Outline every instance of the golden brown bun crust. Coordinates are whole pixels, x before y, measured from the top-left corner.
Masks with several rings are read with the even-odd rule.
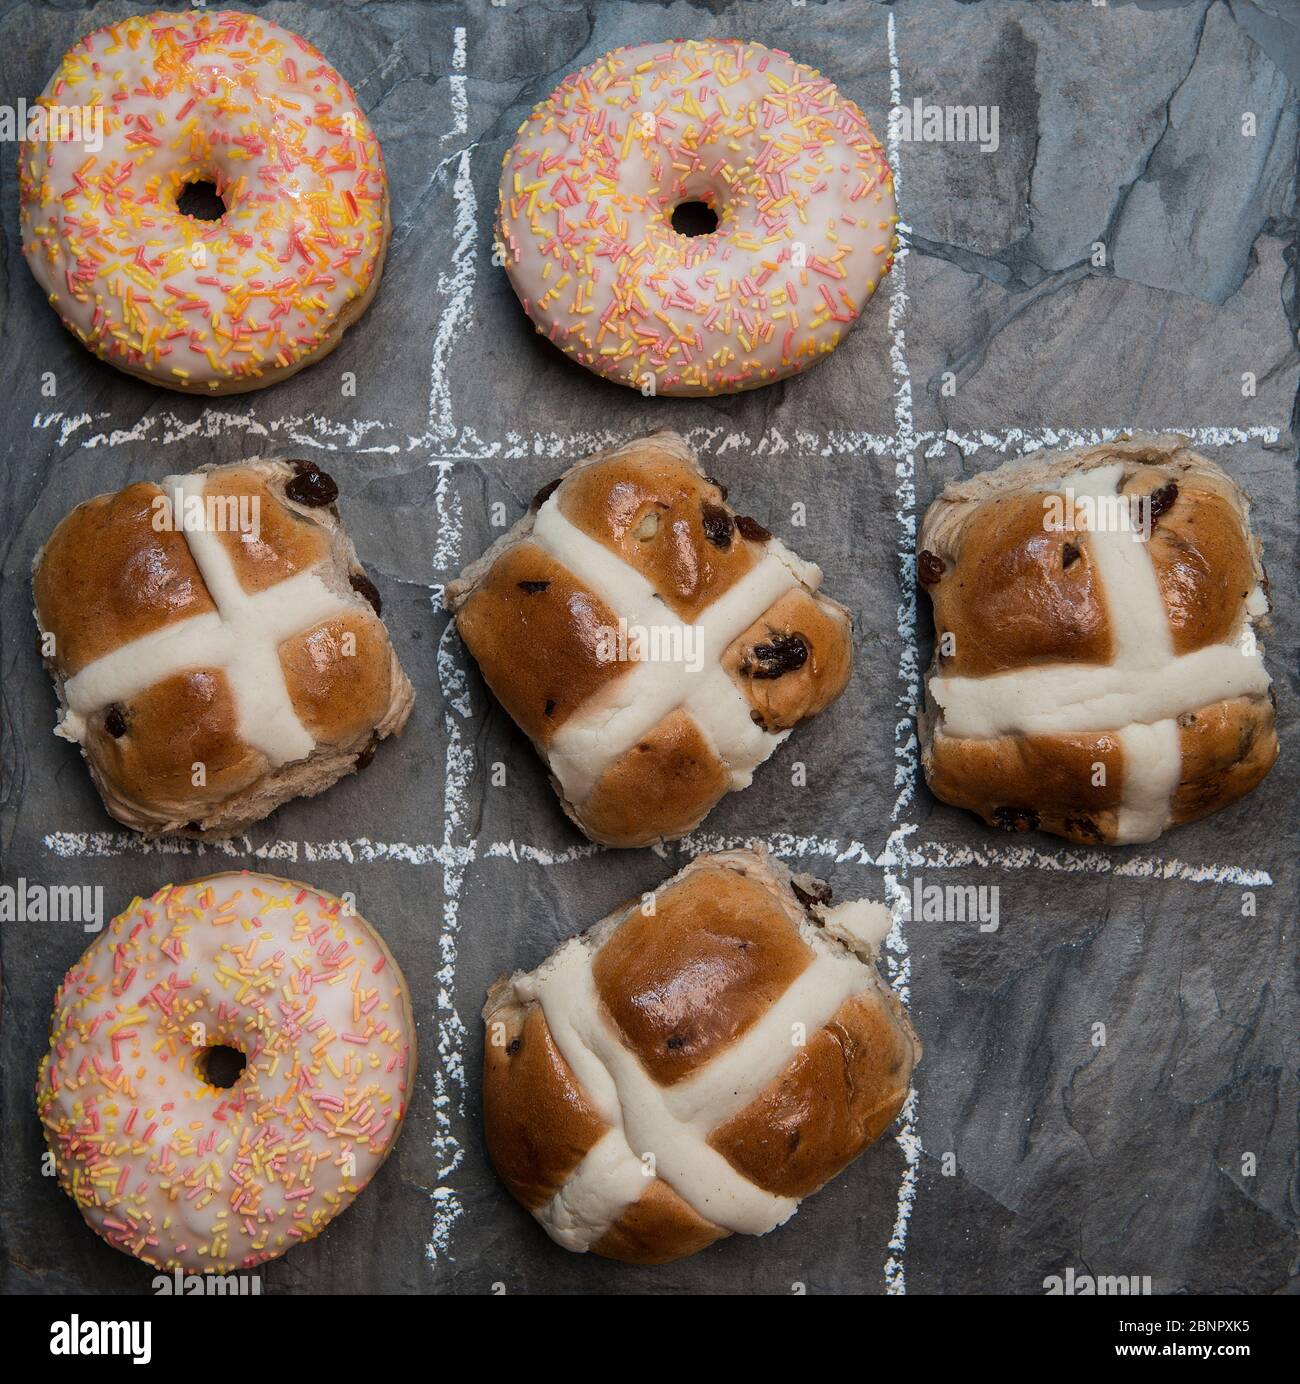
[[[283,504],[260,473],[247,466],[230,466],[211,472],[203,494],[237,501],[246,496],[260,517],[257,537],[229,529],[216,535],[229,556],[243,589],[252,595],[313,567],[328,557],[330,545],[326,531]]]
[[[937,582],[922,583],[933,601],[936,639],[949,632],[955,640],[955,653],[944,661],[943,672],[949,676],[982,676],[1043,661],[1110,662],[1112,646],[1099,578],[1085,547],[1078,546],[1079,557],[1067,563],[1065,549],[1078,536],[1072,531],[1044,531],[1044,495],[1011,495],[990,500],[968,521],[955,546],[938,554],[946,568]]]
[[[736,535],[724,507],[724,491],[675,456],[659,448],[651,438],[626,454],[582,469],[562,488],[560,507],[564,516],[639,572],[674,611],[685,620],[692,620],[755,565],[757,548]],[[706,530],[711,515],[717,541],[711,541]]]
[[[602,631],[617,627],[617,618],[608,607],[535,543],[524,542],[502,554],[457,613],[457,628],[494,694],[527,736],[543,746],[583,702],[625,672],[630,665],[601,660]]]
[[[548,1202],[607,1128],[586,1101],[567,1063],[555,1047],[540,1006],[523,1010],[504,1002],[495,1012],[491,995],[487,1007],[483,1096],[486,1144],[495,1167],[512,1194],[526,1209],[535,1210]]]
[[[286,684],[300,720],[317,741],[338,744],[352,743],[381,722],[393,697],[391,661],[388,656],[388,637],[380,619],[359,608],[321,623],[280,644],[279,656]]]
[[[647,735],[608,768],[574,818],[592,841],[624,847],[643,846],[684,835],[725,795],[730,785],[730,775],[692,717],[680,708],[664,717]]]
[[[1275,763],[1279,750],[1271,703],[1265,699],[1236,698],[1218,702],[1179,720],[1179,737],[1183,760],[1183,779],[1172,799],[1174,824],[1196,820],[1231,804],[1257,786]]]
[[[660,1178],[649,1180],[646,1190],[592,1246],[593,1252],[604,1257],[633,1264],[654,1265],[667,1263],[696,1253],[728,1235],[727,1231],[700,1216]]]
[[[751,1104],[713,1132],[709,1142],[754,1183],[777,1195],[800,1198],[811,1194],[850,1163],[893,1122],[907,1097],[915,1054],[910,1035],[889,1008],[852,995],[829,1023],[811,1037],[773,1084]]]
[[[235,704],[223,669],[184,672],[160,681],[129,700],[120,710],[127,722],[127,733],[117,738],[107,732],[102,714],[90,719],[87,755],[101,774],[129,798],[149,801],[174,812],[200,815],[204,806],[215,805],[250,786],[267,769],[265,758],[237,737]],[[193,782],[194,763],[205,765],[206,783],[197,787]]]
[[[139,481],[116,493],[96,497],[75,508],[58,524],[45,545],[32,582],[40,627],[56,636],[55,656],[65,676],[69,677],[119,645],[179,621],[216,610],[182,533],[154,530],[155,502],[164,493],[154,484]]]
[[[1151,557],[1169,619],[1175,654],[1181,655],[1229,639],[1255,582],[1250,545],[1233,509],[1221,494],[1184,479],[1180,486],[1179,501],[1160,520],[1150,539]]]
[[[627,1047],[637,1054],[642,1066],[664,1087],[685,1079],[749,1030],[812,960],[812,953],[761,883],[732,871],[698,871],[657,897],[654,916],[635,912],[604,945],[592,965],[597,991]]]
[[[926,763],[927,778],[937,798],[980,814],[988,824],[1012,830],[1033,829],[1048,830],[1083,844],[1094,844],[1113,838],[1123,787],[1124,760],[1116,736],[1103,732],[1063,736],[1007,736],[984,740],[959,740],[946,736],[936,737]],[[1096,764],[1104,766],[1104,777],[1093,769]],[[990,790],[995,790],[996,801],[990,801]]]
[[[852,672],[852,631],[849,619],[841,606],[798,588],[787,593],[728,647],[722,662],[751,705],[756,723],[773,732],[791,728],[821,711],[844,692]],[[796,656],[789,658],[792,640]]]

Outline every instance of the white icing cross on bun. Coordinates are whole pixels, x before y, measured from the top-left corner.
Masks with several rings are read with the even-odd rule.
[[[106,654],[66,681],[64,688],[68,709],[59,732],[79,744],[85,740],[87,719],[111,703],[123,701],[172,674],[197,665],[225,670],[238,706],[238,734],[263,753],[273,767],[308,756],[316,741],[298,716],[289,693],[279,659],[279,646],[288,638],[355,604],[327,586],[316,569],[305,571],[256,593],[245,592],[227,549],[216,534],[205,529],[184,528],[185,538],[217,610],[147,634]],[[172,495],[202,500],[207,476],[198,474],[168,476],[163,483],[165,505],[174,515]]]

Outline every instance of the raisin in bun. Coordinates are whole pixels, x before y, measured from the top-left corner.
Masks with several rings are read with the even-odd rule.
[[[889,1126],[905,1101],[920,1047],[904,1012],[872,962],[891,920],[883,905],[858,902],[831,907],[825,886],[791,873],[760,851],[744,850],[699,857],[655,892],[653,913],[638,899],[562,945],[536,970],[496,981],[485,1005],[484,1117],[489,1154],[511,1193],[562,1247],[640,1264],[664,1263],[696,1252],[729,1233],[765,1234],[792,1216],[802,1200],[839,1173]]]
[[[1250,531],[1248,498],[1223,470],[1175,437],[1122,441],[1020,460],[948,486],[927,512],[919,541],[918,577],[933,603],[936,643],[920,725],[926,776],[934,795],[1009,830],[1043,829],[1081,843],[1143,842],[1231,804],[1261,782],[1278,754],[1269,678],[1256,636],[1269,607],[1259,542]]]
[[[34,561],[33,588],[42,648],[62,706],[57,733],[79,745],[110,814],[143,833],[220,837],[238,833],[291,798],[316,794],[369,761],[379,741],[403,728],[414,698],[381,618],[378,593],[363,571],[334,504],[338,491],[330,477],[305,461],[256,460],[130,486],[82,503],[61,521]]]
[[[705,476],[685,439],[666,430],[579,462],[537,496],[528,514],[448,587],[447,600],[460,633],[494,694],[546,760],[565,810],[588,837],[609,846],[643,846],[682,835],[696,826],[726,792],[747,787],[755,770],[802,720],[819,712],[845,689],[852,667],[852,622],[845,608],[818,593],[821,570],[798,557],[757,522],[729,509],[724,488]],[[641,657],[637,658],[636,631],[645,631]]]

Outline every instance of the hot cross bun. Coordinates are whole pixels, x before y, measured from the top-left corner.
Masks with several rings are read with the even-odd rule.
[[[145,833],[219,837],[238,833],[291,798],[318,793],[369,761],[379,741],[403,728],[414,697],[382,621],[378,593],[363,571],[334,504],[338,489],[330,477],[306,462],[256,460],[129,486],[81,504],[60,522],[34,561],[33,588],[43,654],[62,703],[57,733],[80,746],[107,809],[118,820]]]
[[[694,1253],[729,1233],[764,1234],[787,1221],[802,1200],[839,1173],[890,1125],[906,1098],[920,1047],[903,1010],[872,964],[891,922],[884,905],[857,902],[831,907],[826,886],[790,872],[760,851],[744,850],[699,857],[645,900],[625,906],[562,945],[536,970],[499,979],[485,1003],[484,1113],[488,1151],[510,1191],[563,1247],[636,1263],[659,1264]]]
[[[729,509],[724,489],[704,474],[685,439],[665,430],[580,462],[537,496],[528,514],[447,588],[459,632],[493,692],[545,759],[566,812],[590,839],[613,846],[641,846],[681,836],[698,824],[726,792],[747,787],[755,770],[801,721],[819,712],[844,690],[852,668],[852,621],[846,608],[818,593],[821,570],[798,557],[760,524]]]
[[[1270,607],[1259,542],[1250,530],[1248,498],[1222,469],[1174,437],[1120,441],[1011,463],[947,487],[927,512],[919,541],[918,578],[933,604],[937,640],[920,721],[925,773],[935,795],[1010,830],[1042,829],[1085,844],[1152,841],[1171,826],[1203,817],[1236,801],[1263,780],[1278,754],[1269,676],[1256,635]]]

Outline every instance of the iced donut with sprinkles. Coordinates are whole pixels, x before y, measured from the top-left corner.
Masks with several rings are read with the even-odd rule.
[[[379,143],[348,84],[310,43],[260,15],[199,10],[132,17],[90,33],[68,52],[31,113],[18,160],[24,257],[69,331],[99,357],[129,373],[176,390],[212,395],[261,388],[325,356],[366,309],[378,285],[390,231],[386,178]],[[208,193],[208,205],[189,215],[193,184]]]
[[[536,329],[573,359],[608,379],[658,395],[709,395],[753,388],[803,371],[836,349],[894,262],[897,214],[890,166],[863,113],[819,72],[757,42],[704,40],[652,43],[617,49],[565,79],[525,120],[503,162],[497,231],[498,253]]]
[[[292,881],[260,874],[229,873],[162,888],[149,899],[137,899],[104,930],[67,974],[56,996],[48,1053],[40,1065],[36,1101],[60,1182],[94,1230],[110,1244],[159,1269],[225,1273],[252,1268],[315,1236],[359,1195],[392,1148],[403,1123],[415,1074],[415,1033],[406,983],[393,957],[375,930],[337,898]]]

